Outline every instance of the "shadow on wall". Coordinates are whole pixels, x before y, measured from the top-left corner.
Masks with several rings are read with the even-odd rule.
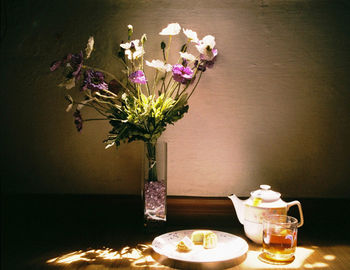
[[[6,15],[6,32],[1,44],[1,69],[3,96],[3,168],[2,190],[6,192],[53,193],[104,193],[139,194],[142,146],[137,143],[122,145],[119,150],[105,150],[102,142],[110,129],[108,122],[85,125],[82,134],[76,134],[72,114],[63,112],[67,106],[63,91],[56,86],[61,82],[49,70],[49,64],[69,52],[77,52],[84,47],[89,36],[95,36],[95,49],[90,60],[92,64],[116,73],[120,70],[114,55],[118,43],[126,37],[126,25],[133,24],[136,37],[149,32],[149,51],[155,50],[160,43],[159,30],[172,22],[178,22],[184,27],[197,31],[200,37],[209,33],[215,36],[219,53],[218,61],[212,72],[202,81],[190,105],[189,113],[165,134],[170,149],[168,179],[170,195],[226,196],[231,193],[245,196],[261,184],[270,184],[272,188],[290,197],[350,197],[349,168],[347,164],[350,157],[349,137],[350,125],[349,93],[350,80],[346,73],[350,68],[349,40],[350,36],[349,5],[342,0],[306,1],[236,1],[232,2],[192,1],[190,9],[187,1],[99,1],[98,6],[92,1],[2,1]],[[150,53],[155,60],[161,56]]]

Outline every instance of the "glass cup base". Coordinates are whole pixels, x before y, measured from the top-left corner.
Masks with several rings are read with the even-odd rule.
[[[293,254],[291,257],[287,258],[275,259],[268,254],[264,252],[263,251],[260,255],[259,253],[258,259],[265,263],[276,265],[284,265],[292,263],[295,259],[295,257]]]

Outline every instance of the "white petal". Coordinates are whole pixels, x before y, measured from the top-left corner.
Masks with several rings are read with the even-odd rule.
[[[210,35],[205,36],[202,40],[202,42],[207,46],[205,47],[209,46],[212,50],[214,48],[216,44],[215,41],[215,37]]]
[[[164,63],[160,60],[152,60],[152,62],[146,61],[146,65],[150,66],[151,67],[158,68],[164,66]]]
[[[172,69],[172,65],[170,64],[166,64],[164,67],[164,68],[166,72],[170,72]]]
[[[94,39],[92,35],[88,40],[87,47],[85,48],[86,58],[87,59],[89,58],[93,50],[94,44]]]
[[[172,23],[170,24],[159,33],[161,35],[175,35],[179,34],[179,33],[181,30],[181,28],[179,24],[177,23]]]
[[[185,59],[191,61],[197,60],[195,59],[197,58],[193,55],[189,53],[186,53],[180,52],[180,56]]]
[[[136,59],[140,58],[144,53],[145,53],[143,49],[142,49],[135,51],[133,54],[133,58]]]
[[[146,65],[150,66],[151,67],[155,68],[162,72],[167,72],[171,71],[172,67],[170,64],[166,64],[165,66],[165,63],[163,61],[159,60],[152,60],[152,62],[150,62],[146,60]]]
[[[107,145],[106,145],[105,149],[107,149],[111,147],[116,143],[114,142],[111,143]]]
[[[189,29],[183,29],[183,33],[185,34],[187,38],[191,40],[193,42],[198,42],[198,40],[197,33]]]
[[[128,56],[128,59],[131,60],[132,60],[132,52],[130,50],[126,50],[125,53],[126,56]]]
[[[199,52],[199,53],[203,54],[205,50],[205,45],[204,47],[202,43],[199,43],[199,44],[195,46]]]
[[[136,39],[137,40],[133,40],[132,42],[136,48],[137,46],[138,48],[140,40]]]
[[[60,86],[58,87],[64,87],[69,90],[70,89],[74,87],[75,87],[75,79],[73,76],[73,78],[66,80],[58,85]]]
[[[68,112],[72,109],[73,105],[71,102],[67,107],[66,110],[66,112]]]
[[[131,43],[123,43],[125,44],[120,44],[120,48],[121,47],[124,49],[129,49],[131,47]]]

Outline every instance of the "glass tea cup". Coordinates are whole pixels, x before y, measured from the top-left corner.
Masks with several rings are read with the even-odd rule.
[[[262,256],[265,261],[275,263],[288,263],[294,260],[294,256],[297,244],[297,231],[299,223],[297,219],[293,217],[285,215],[272,215],[264,218],[263,221],[263,251]]]

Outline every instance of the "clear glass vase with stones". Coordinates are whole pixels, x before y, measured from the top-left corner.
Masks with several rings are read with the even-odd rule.
[[[142,194],[144,209],[144,227],[150,230],[161,228],[165,225],[167,217],[167,207],[166,203],[167,193],[167,143],[163,141],[154,142],[145,142],[144,145],[142,183]]]

